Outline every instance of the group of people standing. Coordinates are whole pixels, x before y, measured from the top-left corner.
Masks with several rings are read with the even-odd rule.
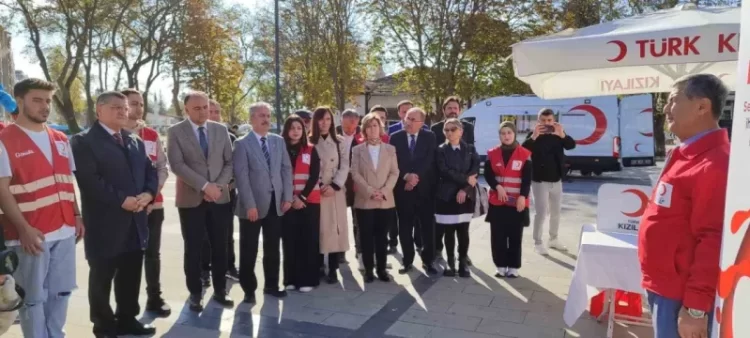
[[[164,218],[162,189],[171,170],[176,177],[176,200],[184,243],[184,271],[190,310],[203,311],[203,290],[213,283],[213,301],[223,306],[235,305],[226,290],[226,278],[238,279],[245,294],[242,302],[254,303],[258,282],[254,271],[261,233],[263,246],[264,294],[282,298],[291,290],[310,292],[322,281],[338,283],[338,268],[350,248],[348,212],[352,213],[356,252],[367,283],[390,280],[386,255],[402,250],[401,274],[412,272],[417,253],[425,272],[436,275],[438,263],[445,263],[444,276],[470,277],[469,227],[478,197],[479,154],[475,151],[473,124],[460,120],[461,102],[452,96],[441,105],[446,119],[427,128],[425,111],[406,100],[397,104],[401,121],[386,128],[386,109],[376,105],[362,118],[353,110],[343,111],[340,129],[334,126],[334,112],[328,107],[297,111],[285,120],[282,136],[270,133],[272,107],[266,103],[254,103],[249,109],[252,132],[238,140],[221,122],[220,105],[202,92],[188,92],[183,101],[186,119],[169,128],[166,153],[157,132],[143,123],[143,96],[134,89],[99,94],[96,103],[97,121],[87,130],[68,139],[65,134],[45,126],[56,86],[41,79],[26,79],[15,85],[14,95],[18,103],[17,121],[0,132],[0,215],[5,243],[19,254],[19,267],[14,277],[27,292],[20,318],[25,337],[54,337],[63,335],[69,297],[75,288],[75,244],[83,238],[89,268],[88,295],[95,337],[154,334],[154,327],[138,322],[141,276],[145,269],[147,301],[144,309],[159,316],[170,316],[171,310],[161,295],[160,274],[161,229]],[[499,146],[489,151],[483,175],[490,186],[488,220],[492,227],[492,250],[499,277],[517,277],[521,262],[521,235],[527,222],[534,156],[570,149],[570,139],[546,111],[540,112],[540,126],[523,146],[517,144],[514,125],[506,122],[499,127]],[[239,217],[239,266],[235,266],[233,216]],[[113,311],[109,302],[113,287],[118,311]],[[75,192],[73,174],[80,189],[81,210]]]

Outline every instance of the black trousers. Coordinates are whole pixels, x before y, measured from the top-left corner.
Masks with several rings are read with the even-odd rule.
[[[89,266],[89,286],[88,295],[90,307],[90,318],[94,326],[93,333],[115,333],[118,320],[121,324],[131,321],[135,321],[140,309],[138,302],[144,256],[141,250],[121,254],[113,258],[97,260],[88,260]],[[110,296],[113,283],[117,310],[115,315],[110,305]]]
[[[360,232],[358,219],[358,215],[356,211],[353,207],[350,207],[351,213],[352,215],[353,233],[355,240],[355,253],[357,254],[361,254],[362,250],[360,244]]]
[[[465,223],[453,224],[439,224],[435,227],[442,230],[439,231],[444,232],[445,247],[448,259],[455,258],[456,238],[458,239],[458,260],[466,259],[469,246],[469,222]]]
[[[493,261],[496,267],[521,268],[522,244],[523,226],[520,224],[515,224],[504,222],[491,221],[490,223],[491,229],[491,246]]]
[[[160,208],[158,209],[153,209],[148,216],[148,223],[149,235],[148,244],[145,253],[144,265],[146,285],[146,290],[149,300],[161,297],[160,274],[160,252],[162,232],[162,227],[164,219],[164,210]]]
[[[396,210],[392,209],[389,216],[390,220],[389,231],[388,230],[389,238],[388,243],[390,247],[398,247],[398,235],[399,231],[398,222],[398,216]]]
[[[328,253],[328,261],[329,275],[333,275],[338,270],[339,266],[339,255],[344,254],[342,253]],[[325,254],[319,254],[318,257],[318,265],[320,269],[323,269],[325,264],[324,265]]]
[[[214,291],[218,294],[225,292],[226,285],[227,255],[227,233],[233,218],[231,203],[219,204],[204,201],[195,208],[178,208],[184,243],[184,268],[187,287],[191,295],[202,295],[201,270],[201,262],[203,243],[207,236],[210,244],[211,269]]]
[[[318,257],[319,253],[320,217],[320,204],[308,204],[305,208],[297,210],[291,209],[282,217],[282,246],[284,259],[283,263],[284,277],[283,286],[293,285],[297,287],[313,287],[319,285],[319,267]]]
[[[398,213],[399,225],[399,231],[403,256],[402,265],[407,266],[412,265],[415,257],[415,245],[422,248],[421,257],[423,263],[428,265],[433,263],[435,256],[435,235],[434,204],[432,200],[420,200],[416,195],[408,194],[397,199],[396,204]]]
[[[280,254],[280,245],[282,229],[282,221],[277,212],[275,198],[272,196],[270,207],[266,216],[258,221],[252,222],[246,219],[240,219],[240,243],[239,276],[240,284],[245,294],[251,294],[256,291],[258,285],[256,276],[254,271],[258,253],[258,241],[262,228],[263,244],[263,269],[265,277],[265,288],[268,289],[278,290],[279,284]]]
[[[228,230],[227,259],[228,257],[227,265],[228,269],[236,269],[236,262],[234,232],[234,216],[233,216]],[[207,237],[203,244],[202,253],[202,271],[211,271],[211,259],[210,252],[211,254],[210,242]],[[232,213],[234,213],[234,209],[236,202],[236,198],[237,194],[235,189],[230,190],[230,203],[232,207]]]
[[[435,228],[435,252],[436,256],[441,255],[444,248],[444,238],[446,234],[446,230],[445,225],[437,224]],[[450,252],[449,252],[448,256],[452,256]]]
[[[362,251],[365,272],[371,274],[377,263],[376,271],[380,274],[386,274],[386,264],[388,243],[387,238],[393,211],[392,209],[357,209],[356,212],[360,221],[359,226],[360,244]]]

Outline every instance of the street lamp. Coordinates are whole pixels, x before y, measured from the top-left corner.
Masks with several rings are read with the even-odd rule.
[[[277,129],[278,133],[281,133],[282,123],[283,125],[281,110],[281,102],[280,79],[280,72],[279,49],[279,42],[280,38],[279,29],[279,0],[275,0],[275,107],[277,122]]]

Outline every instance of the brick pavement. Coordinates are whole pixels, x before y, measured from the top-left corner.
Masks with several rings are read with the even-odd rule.
[[[238,304],[234,309],[224,309],[211,302],[207,303],[206,310],[198,315],[187,310],[187,295],[182,267],[183,248],[176,209],[170,205],[166,210],[162,249],[162,281],[164,285],[164,296],[173,308],[173,314],[168,318],[141,318],[157,326],[157,337],[358,337],[462,337],[473,338],[506,337],[525,338],[604,337],[605,327],[584,314],[573,328],[566,328],[562,320],[562,312],[575,260],[574,254],[552,251],[549,258],[534,254],[530,227],[525,231],[522,277],[514,280],[495,279],[489,244],[489,225],[480,220],[472,222],[470,255],[474,263],[471,279],[436,277],[428,277],[419,270],[403,276],[392,270],[393,282],[364,284],[361,274],[357,271],[353,251],[348,253],[349,267],[344,266],[341,271],[342,282],[337,285],[323,285],[309,294],[292,293],[282,301],[256,293],[258,303],[251,307],[240,303],[243,294],[238,284],[230,284],[230,294]],[[607,176],[566,183],[560,239],[571,248],[577,247],[580,225],[595,220],[596,190],[601,183],[607,182],[647,184],[648,174],[658,169],[620,172],[617,179]],[[73,338],[92,337],[86,293],[88,267],[84,259],[82,245],[79,244],[77,270],[79,289],[72,294],[66,331]],[[616,326],[615,337],[652,337],[647,329]],[[23,337],[17,324],[5,335],[9,337]],[[165,196],[173,196],[173,176],[165,187]],[[388,257],[394,269],[400,267],[398,255]],[[259,255],[255,273],[262,279],[261,257]],[[142,291],[141,304],[145,305],[145,297]],[[209,288],[206,294],[207,300],[213,290]],[[172,204],[168,197],[165,204]],[[235,239],[239,235],[235,227]]]

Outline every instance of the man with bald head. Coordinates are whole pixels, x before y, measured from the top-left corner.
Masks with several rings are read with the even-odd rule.
[[[187,118],[169,128],[167,155],[173,173],[177,176],[176,197],[185,249],[184,266],[187,287],[190,293],[189,306],[192,311],[199,312],[203,310],[201,276],[201,248],[207,235],[211,248],[211,266],[214,291],[213,300],[223,306],[233,306],[233,302],[226,293],[227,249],[227,233],[232,222],[232,208],[230,203],[229,186],[233,176],[232,157],[232,146],[227,129],[224,125],[209,120],[209,99],[204,92],[191,92],[184,97],[184,107]]]

